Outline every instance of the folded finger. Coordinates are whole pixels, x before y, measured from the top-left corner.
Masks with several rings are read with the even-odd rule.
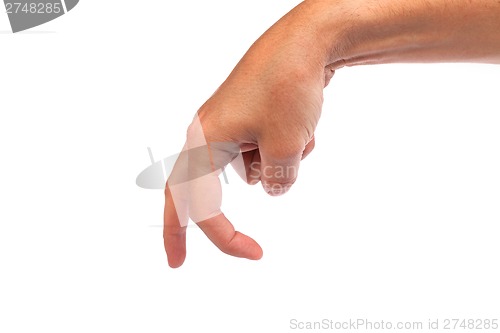
[[[223,252],[232,256],[254,260],[258,260],[262,257],[263,253],[262,249],[258,243],[250,237],[235,230],[235,229],[231,222],[221,212],[221,214],[201,222],[196,223],[211,241]]]

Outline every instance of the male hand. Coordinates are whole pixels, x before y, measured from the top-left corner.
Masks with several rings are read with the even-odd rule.
[[[186,227],[189,218],[195,222],[218,248],[229,255],[256,260],[263,256],[262,248],[251,238],[237,231],[227,217],[220,211],[222,196],[219,178],[220,170],[231,162],[240,176],[250,184],[261,183],[267,193],[274,196],[286,193],[295,181],[300,162],[314,149],[314,132],[320,116],[323,100],[323,89],[328,83],[334,72],[313,55],[317,47],[313,41],[307,46],[307,30],[300,34],[300,29],[295,29],[296,35],[288,33],[290,18],[284,17],[279,25],[274,26],[256,42],[217,91],[199,110],[188,130],[186,144],[167,183],[164,219],[164,239],[169,265],[175,268],[183,264],[186,254]]]
[[[280,195],[286,192],[295,181],[300,161],[314,148],[314,132],[320,116],[323,99],[322,89],[327,85],[335,70],[345,66],[401,62],[467,62],[500,63],[500,3],[496,1],[418,1],[396,0],[373,1],[359,0],[306,0],[282,18],[256,41],[214,95],[201,107],[188,131],[186,145],[167,183],[166,192],[164,240],[170,267],[180,267],[186,257],[186,223],[190,217],[222,251],[231,255],[251,259],[258,259],[263,255],[260,247],[252,238],[237,232],[220,210],[222,197],[218,176],[222,168],[232,161],[238,173],[250,184],[261,182],[266,192],[272,195]]]

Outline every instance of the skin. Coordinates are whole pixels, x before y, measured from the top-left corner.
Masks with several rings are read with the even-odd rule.
[[[306,0],[279,20],[254,43],[213,96],[199,109],[198,116],[207,142],[229,142],[238,144],[243,152],[244,169],[243,175],[250,184],[261,182],[265,191],[271,195],[280,195],[286,192],[296,179],[296,171],[278,175],[278,170],[298,170],[300,162],[314,147],[314,133],[320,117],[323,100],[323,88],[327,86],[335,71],[345,66],[405,62],[465,62],[500,63],[500,1],[496,0],[378,0]],[[262,257],[262,248],[251,238],[236,231],[230,221],[221,214],[196,223],[221,251],[233,256],[256,260]],[[186,228],[180,224],[168,181],[165,192],[164,239],[169,265],[174,268],[181,266],[186,258]]]

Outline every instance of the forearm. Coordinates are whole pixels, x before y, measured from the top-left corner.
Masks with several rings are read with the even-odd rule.
[[[295,44],[300,47],[306,46],[307,58],[328,65],[333,69],[345,66],[401,62],[469,62],[500,63],[500,1],[491,0],[322,0],[306,0],[285,16],[265,35],[268,42],[275,45],[279,42],[275,36],[296,36]]]
[[[369,0],[306,0],[303,4],[304,12],[309,11],[309,15],[315,14],[320,25],[319,30],[327,49],[327,62],[333,63],[337,66],[401,62],[471,62],[500,63],[500,2],[491,0],[476,0],[472,1],[462,0]]]

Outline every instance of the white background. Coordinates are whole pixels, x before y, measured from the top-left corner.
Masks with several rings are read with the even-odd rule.
[[[151,146],[157,159],[172,155],[182,146],[185,130],[196,110],[222,82],[253,41],[299,1],[83,1],[67,15],[25,33],[11,34],[6,15],[0,14],[0,292],[0,332],[289,332],[292,317],[302,321],[365,319],[376,321],[425,321],[437,318],[500,318],[499,222],[500,176],[500,102],[498,98],[500,67],[485,65],[390,65],[341,69],[326,90],[323,115],[317,131],[317,147],[302,165],[298,183],[285,197],[270,198],[258,187],[246,186],[230,171],[230,185],[224,185],[224,211],[239,229],[258,240],[266,253],[260,262],[231,258],[219,252],[195,226],[189,229],[187,262],[179,270],[168,269],[162,239],[163,192],[137,188],[134,177],[150,164],[146,147]]]

